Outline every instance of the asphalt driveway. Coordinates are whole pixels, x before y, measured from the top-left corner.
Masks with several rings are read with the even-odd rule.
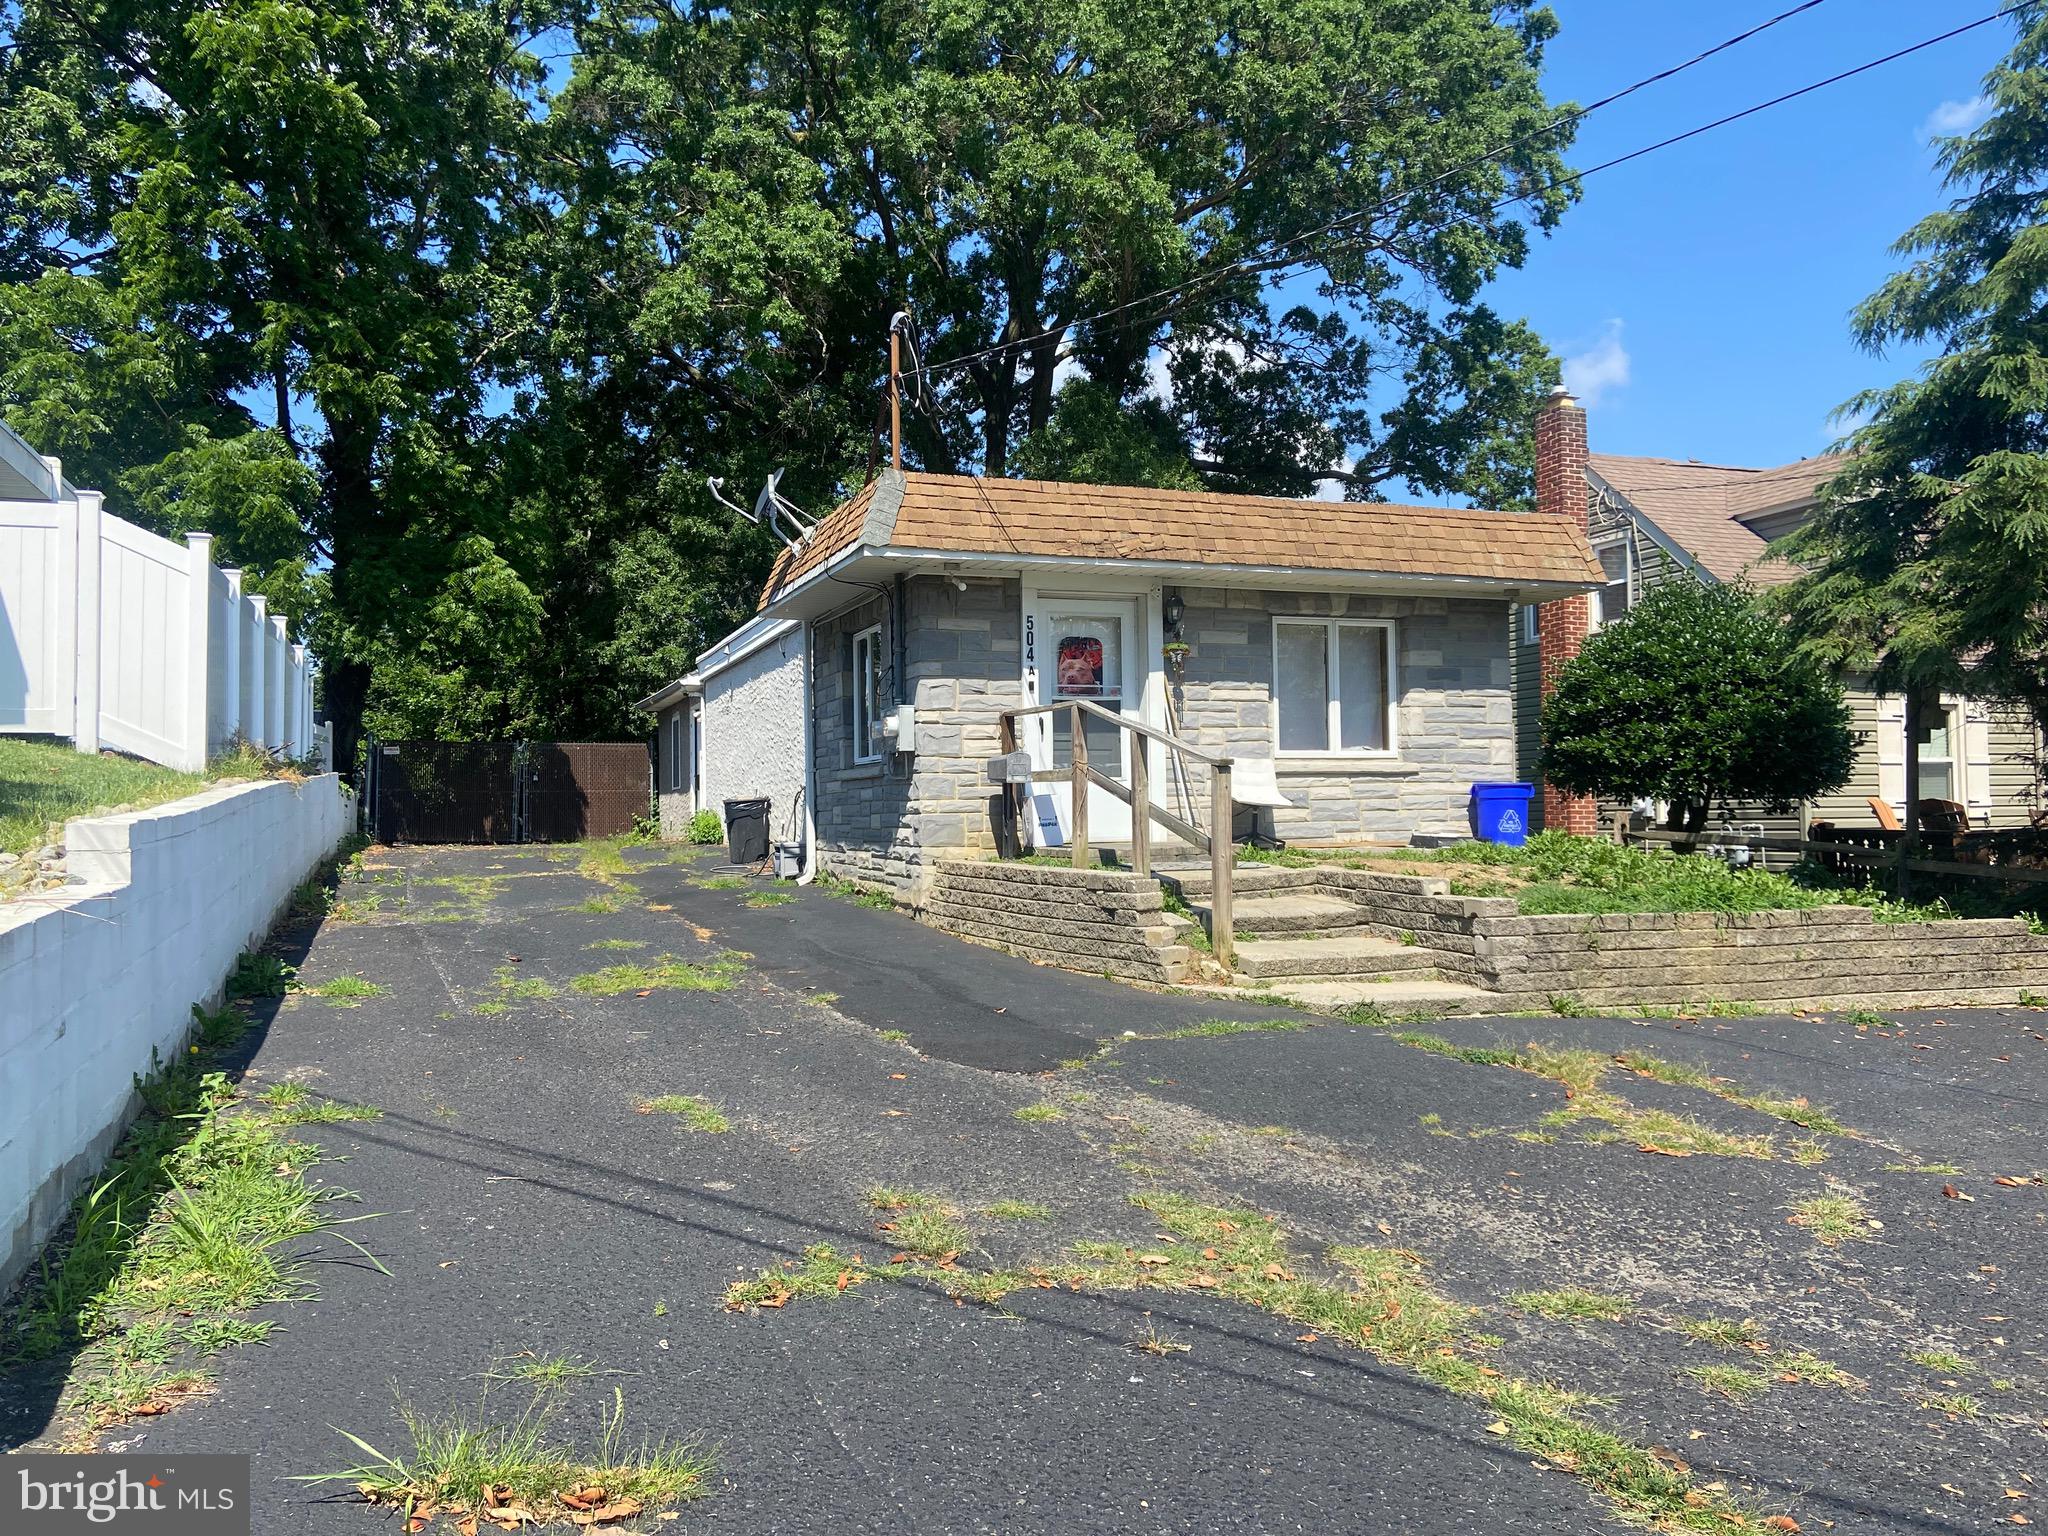
[[[1204,1531],[1580,1531],[1609,1528],[1615,1512],[1566,1468],[1508,1444],[1485,1411],[1369,1354],[1218,1294],[1027,1287],[988,1307],[926,1286],[873,1284],[761,1313],[724,1310],[725,1289],[822,1241],[881,1260],[890,1244],[863,1196],[880,1184],[940,1195],[973,1230],[973,1269],[1052,1259],[1086,1240],[1142,1249],[1170,1240],[1130,1194],[1155,1189],[1268,1213],[1302,1255],[1339,1242],[1411,1251],[1435,1289],[1478,1312],[1491,1370],[1557,1386],[1585,1417],[1684,1464],[1719,1496],[1815,1530],[1966,1532],[2048,1517],[2048,1014],[2026,1010],[1828,1019],[1522,1019],[1190,1033],[1203,1024],[1302,1020],[1035,967],[821,891],[728,884],[710,864],[657,849],[627,850],[628,869],[580,871],[575,850],[479,849],[377,853],[344,912],[306,939],[301,980],[357,975],[386,989],[350,1007],[300,995],[277,1010],[247,1061],[252,1086],[287,1079],[384,1111],[380,1120],[307,1127],[380,1218],[353,1228],[392,1274],[315,1243],[318,1299],[281,1308],[273,1342],[221,1356],[218,1392],[108,1437],[158,1450],[252,1452],[259,1532],[382,1530],[379,1514],[291,1478],[356,1460],[338,1431],[399,1443],[399,1399],[432,1413],[474,1405],[491,1364],[526,1350],[594,1362],[578,1412],[623,1395],[630,1430],[699,1436],[717,1454],[712,1495],[649,1530]],[[578,991],[577,977],[665,956],[701,964],[738,953],[729,989]],[[1502,1061],[1533,1043],[1609,1063],[1592,1090]],[[1510,1296],[1574,1287],[1614,1300],[1615,1319],[1554,1318]],[[708,1135],[634,1106],[659,1094],[699,1094],[732,1128]],[[17,1391],[3,1421],[13,1445],[47,1433],[48,1400]],[[1859,1213],[1837,1242],[1796,1221],[1823,1195]],[[1624,1053],[1707,1073],[1706,1087],[1613,1064]],[[1049,1221],[986,1215],[1001,1201],[1045,1206]],[[1839,1131],[1793,1124],[1826,1105]]]

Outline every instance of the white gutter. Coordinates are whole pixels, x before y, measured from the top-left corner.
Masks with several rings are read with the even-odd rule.
[[[818,852],[815,811],[816,782],[813,731],[815,708],[813,697],[810,646],[811,625],[802,623],[799,658],[802,669],[804,780],[804,852],[803,867],[797,882],[799,886],[810,885],[818,874]]]
[[[762,615],[789,611],[791,600],[811,594],[847,568],[871,560],[891,563],[994,568],[999,571],[1050,569],[1140,575],[1184,585],[1210,585],[1231,581],[1255,580],[1311,589],[1371,586],[1446,595],[1513,596],[1525,602],[1592,591],[1600,583],[1589,580],[1578,582],[1275,565],[1188,562],[1128,557],[1084,557],[863,545],[852,546],[776,597]]]

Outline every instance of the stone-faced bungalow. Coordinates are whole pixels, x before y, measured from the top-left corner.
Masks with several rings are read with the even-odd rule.
[[[751,624],[715,650],[719,664],[737,651],[751,686],[714,698],[685,679],[647,701],[659,711],[666,824],[721,797],[770,793],[777,838],[802,823],[812,866],[893,889],[915,903],[930,860],[993,851],[989,759],[999,752],[1002,709],[1082,698],[1242,765],[1237,778],[1268,834],[1301,845],[1465,833],[1470,784],[1516,776],[1510,633],[1513,608],[1592,590],[1603,574],[1575,519],[1524,513],[1286,499],[886,471],[857,492],[778,560]],[[1156,743],[1148,760],[1154,800],[1204,826],[1205,780]],[[1024,832],[1040,846],[1066,841],[1069,786],[1038,784]],[[1044,768],[1070,760],[1065,715],[1021,720],[1018,743]],[[1128,836],[1129,807],[1091,786],[1090,838],[1112,844]],[[1090,725],[1089,763],[1127,780],[1126,731]],[[781,685],[754,676],[770,656],[790,671]],[[693,796],[714,757],[735,765]],[[786,802],[799,769],[803,815]],[[721,755],[721,738],[747,744]]]

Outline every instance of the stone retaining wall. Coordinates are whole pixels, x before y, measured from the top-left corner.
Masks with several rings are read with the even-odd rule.
[[[928,923],[957,935],[1004,947],[1035,961],[1155,983],[1179,982],[1188,972],[1194,958],[1188,948],[1175,942],[1166,918],[1163,893],[1156,880],[1109,870],[1077,870],[1048,865],[937,859],[925,890],[921,914]]]
[[[2018,918],[1880,924],[1867,908],[1847,906],[1737,914],[1683,913],[1518,915],[1513,900],[1451,896],[1446,880],[1329,868],[1318,870],[1318,889],[1359,903],[1377,934],[1412,940],[1432,953],[1442,975],[1502,993],[1504,1006],[1539,1006],[1564,995],[1594,1006],[1677,1005],[1724,1000],[1771,1006],[1805,1005],[1891,1007],[2013,1003],[2023,991],[2048,995],[2048,936],[2032,935]]]

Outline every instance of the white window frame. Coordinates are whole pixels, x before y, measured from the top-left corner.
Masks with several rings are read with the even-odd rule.
[[[1931,757],[1923,751],[1915,755],[1916,766],[1923,777],[1930,763],[1945,766],[1947,773],[1949,794],[1937,798],[1969,806],[1964,780],[1964,759],[1958,756],[1958,749],[1964,745],[1965,711],[1961,702],[1944,695],[1937,707],[1938,713],[1946,717],[1945,731],[1948,744],[1947,755]]]
[[[666,787],[674,793],[687,789],[687,778],[684,748],[686,738],[685,724],[689,711],[689,703],[687,699],[670,716],[669,769],[669,783]]]
[[[852,717],[853,731],[852,761],[857,765],[881,762],[882,752],[873,730],[878,723],[871,717],[880,671],[881,626],[877,623],[853,635],[851,650],[853,699]]]
[[[1522,645],[1540,645],[1540,604],[1525,604],[1520,606],[1520,636]]]
[[[1399,732],[1398,635],[1396,621],[1384,619],[1356,619],[1274,614],[1271,624],[1271,703],[1273,752],[1276,759],[1288,762],[1382,760],[1398,757],[1400,747]],[[1383,633],[1385,669],[1386,748],[1326,747],[1319,749],[1283,748],[1280,742],[1279,633],[1282,625],[1321,626],[1326,630],[1326,742],[1342,742],[1342,706],[1339,669],[1339,633],[1343,628],[1376,629]]]

